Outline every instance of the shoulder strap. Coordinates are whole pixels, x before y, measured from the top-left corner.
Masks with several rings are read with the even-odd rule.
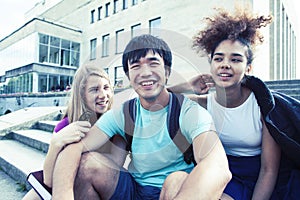
[[[125,102],[124,105],[123,109],[125,125],[124,124],[125,135],[127,142],[126,150],[129,151],[131,151],[131,147],[134,130],[135,125],[136,109],[136,98],[135,98]]]
[[[172,93],[171,92],[172,96],[170,99],[169,109],[168,116],[168,130],[171,138],[176,145],[184,155],[184,159],[187,164],[191,164],[193,162],[195,166],[197,164],[196,163],[194,159],[193,150],[192,144],[189,143],[184,135],[182,134],[179,123],[179,118],[181,110],[182,102],[183,104],[184,97],[182,94],[176,93]]]

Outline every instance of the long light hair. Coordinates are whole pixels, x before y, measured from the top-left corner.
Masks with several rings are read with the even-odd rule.
[[[79,67],[76,72],[74,76],[73,83],[71,89],[70,97],[65,115],[64,116],[64,117],[68,116],[69,123],[71,123],[75,121],[78,121],[80,116],[87,110],[92,111],[87,107],[85,99],[85,90],[86,84],[88,77],[93,76],[99,76],[99,77],[107,79],[109,83],[110,88],[112,91],[112,95],[109,101],[109,105],[108,110],[112,108],[111,107],[113,102],[113,89],[111,84],[107,73],[102,69],[98,66],[90,65],[84,65],[80,67]],[[100,117],[99,114],[98,117]]]

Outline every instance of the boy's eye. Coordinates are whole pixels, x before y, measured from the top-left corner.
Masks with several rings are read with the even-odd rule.
[[[134,64],[133,65],[132,64],[130,68],[132,69],[135,69],[139,67],[139,65],[138,64]]]
[[[219,62],[223,60],[223,58],[221,57],[214,57],[213,60]]]
[[[242,62],[242,59],[236,58],[232,59],[233,62]]]
[[[150,66],[157,66],[161,64],[158,62],[152,62],[151,61]]]

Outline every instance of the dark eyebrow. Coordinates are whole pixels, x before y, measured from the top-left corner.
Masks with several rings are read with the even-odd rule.
[[[243,55],[237,53],[233,53],[232,56],[236,56],[243,57]]]
[[[151,57],[146,59],[149,61],[159,61],[159,59],[155,57]]]
[[[225,55],[222,53],[214,53],[213,57],[214,56],[217,55],[221,56]]]
[[[243,57],[244,56],[238,53],[233,53],[230,55],[235,56]],[[213,55],[217,55],[222,56],[225,54],[221,53],[216,53]]]

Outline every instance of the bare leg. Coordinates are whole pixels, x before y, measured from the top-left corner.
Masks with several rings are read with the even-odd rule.
[[[113,194],[117,185],[119,176],[119,167],[115,163],[105,156],[96,152],[90,152],[82,155],[77,175],[75,180],[74,189],[75,199],[84,199],[86,200],[91,199],[95,200],[96,199],[101,199],[105,200],[110,198]]]
[[[181,171],[177,171],[169,175],[166,179],[163,185],[160,196],[160,200],[170,200],[175,198],[178,193],[183,183],[187,177],[189,175],[185,172]]]
[[[41,199],[38,194],[33,190],[35,189],[31,189],[31,191],[30,189],[22,199],[23,200],[41,200]]]

